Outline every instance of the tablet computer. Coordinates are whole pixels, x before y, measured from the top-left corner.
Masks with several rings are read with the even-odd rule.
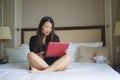
[[[65,50],[68,49],[69,43],[63,42],[49,42],[48,47],[46,53],[46,57],[59,57],[64,55],[65,54]]]

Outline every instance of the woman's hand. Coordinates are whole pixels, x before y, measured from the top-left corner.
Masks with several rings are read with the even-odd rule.
[[[68,49],[66,49],[65,51],[66,55],[68,53]]]
[[[42,58],[43,58],[44,52],[42,51],[38,53],[37,52],[38,56],[40,56]]]

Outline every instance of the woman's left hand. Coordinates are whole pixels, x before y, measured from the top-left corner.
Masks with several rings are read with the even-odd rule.
[[[43,52],[44,51],[39,52],[38,54],[42,59],[44,54]]]
[[[66,55],[68,53],[68,49],[66,49],[65,51]]]

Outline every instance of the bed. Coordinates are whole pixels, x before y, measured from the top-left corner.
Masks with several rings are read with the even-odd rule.
[[[58,79],[63,80],[120,80],[120,74],[113,69],[107,62],[102,64],[94,63],[91,59],[92,56],[93,58],[93,53],[96,51],[100,50],[104,51],[105,55],[109,62],[109,51],[107,47],[105,45],[105,27],[103,26],[98,25],[96,26],[90,26],[64,27],[60,27],[56,28],[56,32],[60,37],[62,42],[69,42],[70,44],[68,50],[72,58],[71,64],[69,65],[65,71],[53,72],[35,73],[31,73],[29,69],[29,65],[28,65],[26,56],[29,51],[29,47],[28,44],[30,36],[34,35],[36,32],[36,28],[25,28],[21,30],[22,32],[21,40],[22,44],[19,48],[13,49],[7,49],[6,51],[9,57],[9,63],[3,64],[0,65],[0,80],[60,80]],[[76,35],[78,36],[74,36],[75,39],[71,38],[68,39],[68,35],[72,35]],[[88,36],[91,36],[92,39],[89,39]],[[69,34],[67,35],[66,36],[65,34]],[[64,34],[64,36],[63,38],[63,34]],[[84,35],[84,36],[81,35],[85,34]],[[80,34],[78,35],[76,34]],[[67,36],[67,40],[66,38]],[[82,41],[81,39],[82,37]]]
[[[63,72],[64,71],[57,72],[53,72],[39,73],[35,74],[31,73],[30,72],[28,69],[28,65],[26,64],[8,64],[10,63],[6,64],[0,65],[0,80],[120,80],[120,75],[116,72],[109,66],[107,64],[103,64],[87,63],[74,63],[70,64],[67,70]]]

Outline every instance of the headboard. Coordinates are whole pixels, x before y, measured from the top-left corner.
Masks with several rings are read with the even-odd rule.
[[[78,42],[76,43],[81,42],[103,42],[103,46],[105,46],[105,26],[103,25],[98,25],[94,26],[80,26],[66,27],[55,27],[55,33],[60,37],[60,41],[65,42]],[[31,36],[36,34],[37,28],[22,28],[21,31],[21,43],[24,44],[28,44],[29,42],[29,40]]]

